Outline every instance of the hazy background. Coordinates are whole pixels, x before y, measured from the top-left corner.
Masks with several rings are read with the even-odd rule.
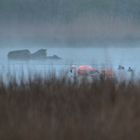
[[[15,44],[18,43],[24,43],[43,44],[41,45],[50,44],[60,44],[60,46],[63,44],[71,45],[79,44],[77,45],[87,44],[109,42],[132,42],[140,40],[140,0],[0,0],[0,41],[3,43]]]

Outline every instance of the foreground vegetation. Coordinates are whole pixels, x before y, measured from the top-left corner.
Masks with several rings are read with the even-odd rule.
[[[29,80],[25,82],[22,79],[20,84],[17,84],[15,80],[11,80],[8,85],[5,85],[4,82],[0,81],[0,139],[3,140],[71,140],[130,140],[139,139],[140,137],[140,83],[138,82],[134,84],[130,83],[126,85],[125,82],[118,83],[113,79],[103,79],[99,81],[95,81],[91,83],[84,81],[80,84],[75,81],[71,82],[65,78],[59,79],[53,77],[47,78],[41,78],[37,76],[33,79],[29,78]]]

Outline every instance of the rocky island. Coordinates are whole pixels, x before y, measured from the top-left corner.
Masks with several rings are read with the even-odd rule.
[[[51,60],[49,59],[54,60],[58,60],[62,58],[56,55],[48,56],[47,54],[47,50],[45,49],[40,49],[37,51],[33,53],[32,53],[27,49],[23,49],[25,50],[18,50],[10,51],[8,54],[8,59],[19,60],[30,60],[37,59],[35,60],[43,59],[47,60],[47,59]]]

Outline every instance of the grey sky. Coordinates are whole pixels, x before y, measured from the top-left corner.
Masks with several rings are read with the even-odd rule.
[[[44,43],[50,42],[63,43],[86,43],[105,40],[119,41],[124,40],[134,40],[140,38],[140,30],[139,26],[140,14],[140,4],[139,0],[0,0],[0,39],[3,40],[24,42],[25,41]]]

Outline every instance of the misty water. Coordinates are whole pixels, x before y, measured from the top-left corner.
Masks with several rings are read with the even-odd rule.
[[[134,68],[133,69],[138,78],[139,77],[140,67],[140,46],[139,48],[140,43],[136,43],[131,45],[125,44],[117,44],[117,46],[113,45],[92,46],[76,47],[70,47],[52,46],[54,47],[46,46],[35,46],[37,47],[31,46],[22,46],[18,47],[4,46],[1,47],[0,56],[0,73],[4,79],[8,79],[12,76],[21,77],[24,73],[24,75],[26,79],[29,75],[33,75],[38,74],[42,76],[49,75],[52,71],[54,72],[55,71],[57,75],[59,75],[69,70],[70,66],[74,64],[75,65],[79,66],[80,65],[90,65],[98,69],[99,70],[103,68],[103,67],[108,68],[112,68],[117,74],[118,72],[118,65],[122,65],[125,67],[125,71],[129,76],[128,67]],[[7,56],[8,52],[12,51],[13,50],[18,50],[27,49],[32,52],[34,52],[43,48],[47,49],[47,55],[52,55],[56,54],[62,58],[61,60],[36,60],[22,61],[18,60],[14,61],[12,60],[8,60]]]

